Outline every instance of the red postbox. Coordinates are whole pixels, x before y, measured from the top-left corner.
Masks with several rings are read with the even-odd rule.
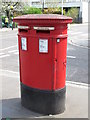
[[[46,14],[48,15],[42,14],[44,15],[26,15],[19,17],[14,18],[14,22],[18,22],[18,36],[19,50],[20,70],[21,93],[21,101],[22,105],[30,109],[40,113],[47,114],[53,114],[62,113],[65,109],[65,96],[66,88],[65,84],[66,76],[66,63],[67,43],[67,24],[72,22],[72,18],[64,16],[52,14],[50,15]]]

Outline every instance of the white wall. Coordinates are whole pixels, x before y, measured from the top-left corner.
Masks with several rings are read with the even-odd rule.
[[[82,23],[87,23],[88,21],[88,2],[82,2]]]

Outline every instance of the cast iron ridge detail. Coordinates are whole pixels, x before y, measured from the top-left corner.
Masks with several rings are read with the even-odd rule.
[[[31,23],[37,24],[41,25],[39,24],[46,24],[44,23],[49,24],[54,24],[52,23],[56,24],[65,23],[63,24],[67,23],[71,23],[72,21],[72,19],[67,20],[69,19],[66,19],[62,20],[64,19],[59,20],[55,19],[57,20],[50,19],[52,20],[48,20],[42,19],[43,20],[39,19],[41,20],[37,19],[39,20],[35,19],[33,20],[25,19],[16,19],[15,17],[13,21],[21,24],[25,24],[26,21],[27,25],[29,23],[33,24]]]
[[[59,38],[67,38],[69,36],[66,34],[61,34],[59,35],[53,35],[53,38],[56,38],[54,39]],[[38,35],[35,36],[31,35],[26,35],[25,33],[25,35],[22,33],[18,33],[19,36],[23,37],[23,36],[27,37],[31,37],[35,38],[39,36],[40,37],[42,37],[42,36]],[[49,38],[52,38],[52,35],[48,35],[47,36],[48,37],[49,36]],[[42,38],[47,37],[45,36],[43,36],[44,37]]]
[[[25,15],[17,17],[14,18],[13,21],[19,23],[25,23],[25,21],[29,23],[40,23],[38,24],[42,23],[40,24],[45,23],[49,23],[49,24],[53,23],[57,24],[58,23],[71,23],[72,22],[72,18],[70,17],[65,16],[61,15],[53,14],[45,14],[37,15],[39,14],[34,14],[32,15]]]
[[[63,88],[58,89],[54,90],[42,90],[35,88],[30,87],[26,85],[21,82],[20,81],[21,86],[29,90],[32,90],[36,92],[40,92],[51,93],[53,92],[54,93],[59,91],[63,92],[61,91],[65,92],[66,90],[66,86]]]
[[[26,15],[23,15],[15,18],[18,19],[30,19],[28,20],[32,19],[31,20],[37,19],[41,20],[39,19],[47,19],[45,20],[50,19],[52,19],[50,20],[55,19],[55,20],[58,19],[73,19],[71,17],[63,16],[65,15],[52,14],[30,14]]]

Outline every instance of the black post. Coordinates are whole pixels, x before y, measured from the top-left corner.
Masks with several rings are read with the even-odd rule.
[[[42,0],[42,13],[44,13],[44,0]]]
[[[0,16],[0,28],[2,28],[2,18]]]

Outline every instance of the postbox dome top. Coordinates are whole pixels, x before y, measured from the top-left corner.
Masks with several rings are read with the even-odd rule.
[[[29,23],[27,22],[31,23],[29,22],[36,23],[34,22],[40,23],[41,21],[41,23],[45,22],[49,22],[54,23],[52,22],[59,23],[71,23],[72,22],[72,18],[71,17],[63,16],[65,15],[51,14],[27,14],[29,15],[24,15],[17,17],[14,18],[13,21],[19,23],[25,23],[25,22]]]

